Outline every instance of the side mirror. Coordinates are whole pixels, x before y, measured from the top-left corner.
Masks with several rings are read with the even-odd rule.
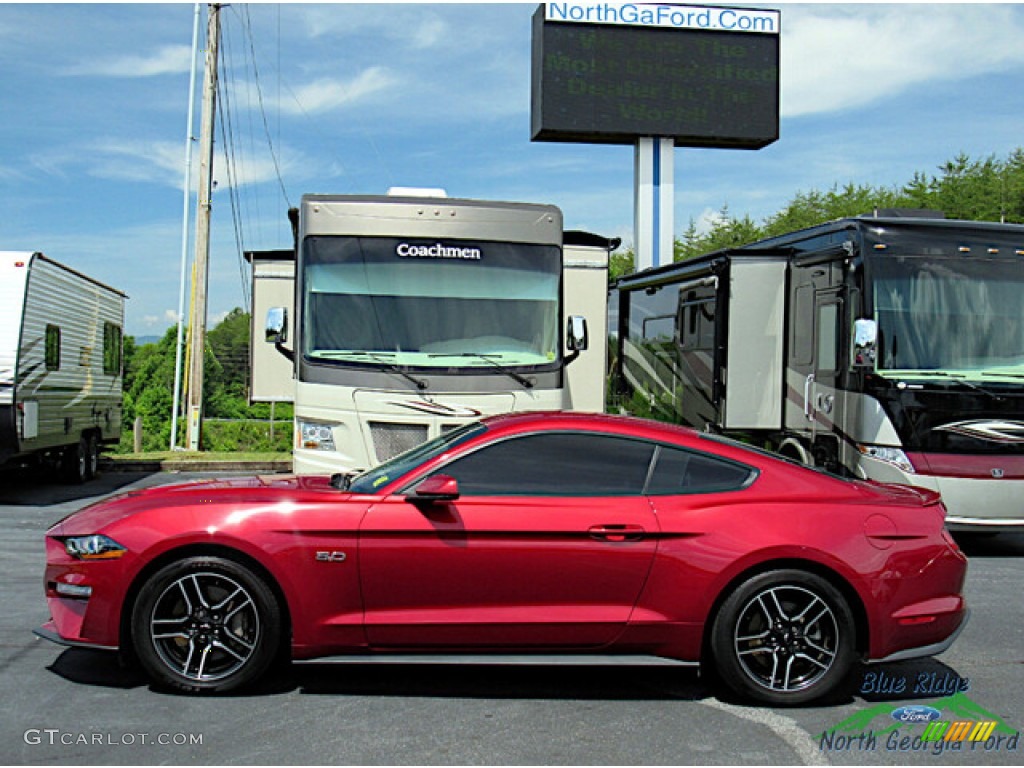
[[[853,368],[860,368],[873,369],[875,365],[878,330],[876,321],[871,319],[857,319],[854,324]]]
[[[460,494],[457,480],[453,477],[442,474],[429,476],[414,489],[411,501],[438,502],[454,501],[459,498]]]
[[[588,347],[588,335],[586,317],[573,315],[568,318],[566,337],[566,343],[569,350],[573,352],[578,352],[585,351]]]
[[[288,317],[287,308],[283,307],[273,307],[267,310],[265,329],[265,339],[267,343],[281,344],[287,341],[288,331]]]

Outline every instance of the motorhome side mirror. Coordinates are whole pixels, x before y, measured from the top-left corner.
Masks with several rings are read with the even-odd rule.
[[[437,474],[429,477],[422,481],[413,491],[411,500],[415,502],[444,502],[457,500],[460,494],[457,480],[453,477],[442,474]]]
[[[855,368],[874,368],[876,357],[876,350],[878,330],[876,321],[872,319],[857,319],[854,324],[854,339],[853,364]]]
[[[288,329],[288,317],[287,308],[283,307],[271,307],[267,312],[265,330],[265,339],[267,343],[281,344],[287,341]]]
[[[568,349],[573,352],[578,352],[585,351],[588,347],[588,338],[587,323],[585,317],[581,316],[570,316],[568,319],[566,339]]]

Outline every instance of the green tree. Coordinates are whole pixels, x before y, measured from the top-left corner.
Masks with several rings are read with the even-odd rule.
[[[208,332],[204,364],[203,411],[206,419],[228,419],[240,422],[234,425],[206,424],[203,431],[203,448],[207,450],[268,450],[272,446],[261,443],[261,435],[270,431],[257,424],[241,424],[242,420],[261,420],[270,417],[270,404],[248,404],[249,353],[249,314],[236,308]],[[160,451],[169,448],[173,403],[176,327],[171,327],[157,343],[137,346],[132,337],[125,337],[125,357],[124,410],[127,429],[123,431],[120,451],[131,451],[133,441],[131,427],[137,416],[142,418],[143,451]],[[275,435],[278,450],[286,450],[290,430],[278,428]],[[292,410],[288,404],[274,408],[275,419],[291,420]],[[185,418],[179,417],[179,445],[183,444],[185,435]]]
[[[121,445],[124,450],[130,450],[132,445],[132,425],[137,417],[142,417],[143,450],[166,450],[169,444],[170,426],[173,398],[176,327],[168,329],[159,342],[136,347],[133,337],[125,337],[124,411],[126,428],[122,433]]]
[[[220,418],[243,418],[247,416],[248,408],[249,350],[250,315],[235,307],[215,328],[208,333],[207,370],[206,385],[204,389],[204,408],[208,416]]]
[[[632,273],[635,269],[635,259],[632,247],[612,252],[609,259],[609,282],[614,281],[623,276]]]

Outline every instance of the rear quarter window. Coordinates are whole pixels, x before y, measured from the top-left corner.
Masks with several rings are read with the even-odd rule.
[[[741,490],[749,486],[757,476],[757,470],[736,462],[702,453],[663,446],[659,446],[653,469],[647,485],[647,495],[669,495],[711,493]]]

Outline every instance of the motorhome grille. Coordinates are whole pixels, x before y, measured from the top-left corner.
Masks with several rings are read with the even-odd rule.
[[[369,425],[377,461],[382,462],[387,460],[426,441],[428,436],[428,427],[424,425],[377,422],[370,422]]]

